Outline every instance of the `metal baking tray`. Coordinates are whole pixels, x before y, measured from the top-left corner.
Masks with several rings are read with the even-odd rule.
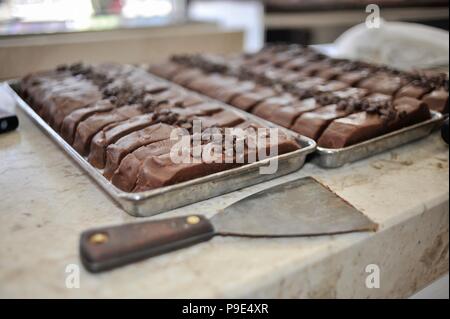
[[[203,177],[156,189],[137,193],[124,192],[116,187],[102,175],[101,170],[95,168],[43,120],[18,94],[18,80],[6,82],[5,88],[12,96],[21,110],[29,117],[59,146],[116,202],[127,212],[132,216],[141,217],[149,216],[204,200],[240,189],[249,186],[264,182],[295,171],[302,167],[308,154],[313,153],[317,145],[313,140],[298,134],[293,134],[290,130],[282,129],[285,133],[295,138],[301,146],[299,150],[275,157],[278,161],[278,171],[273,174],[259,174],[259,167],[267,165],[272,158],[267,159]],[[268,122],[261,120],[253,115],[245,113],[246,119],[266,126],[275,127]],[[235,110],[231,107],[224,104],[224,108]]]
[[[353,145],[343,148],[335,149],[325,148],[317,146],[316,151],[312,158],[313,162],[322,167],[327,168],[337,168],[343,166],[344,164],[353,162],[361,159],[366,158],[413,141],[427,136],[442,124],[444,117],[440,112],[431,111],[432,116],[431,119],[372,139]]]

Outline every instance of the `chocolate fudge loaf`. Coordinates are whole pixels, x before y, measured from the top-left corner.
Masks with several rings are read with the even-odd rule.
[[[441,89],[437,89],[424,96],[423,95],[422,101],[429,106],[432,110],[447,114],[449,113],[449,92],[442,88]]]
[[[78,151],[82,155],[87,155],[90,150],[91,141],[95,134],[107,126],[112,125],[139,115],[143,115],[143,110],[141,105],[136,104],[134,105],[129,105],[116,108],[108,112],[95,114],[78,124],[76,131],[73,144],[74,149]]]
[[[330,58],[313,49],[296,45],[274,45],[266,47],[254,54],[246,54],[235,56],[228,61],[226,57],[197,54],[172,56],[168,68],[182,70],[179,83],[196,91],[222,101],[319,141],[322,135],[332,123],[358,123],[357,137],[345,139],[345,146],[384,134],[390,130],[414,124],[429,119],[430,114],[424,108],[448,113],[448,75],[433,72],[401,71],[387,67],[358,61]],[[371,110],[380,108],[378,103],[388,103],[393,106],[386,109],[381,107],[383,113],[389,112],[392,118],[398,119],[387,125],[383,114],[376,114]],[[375,123],[383,123],[383,129],[370,130]],[[422,101],[419,113],[404,111],[417,109],[417,101]],[[327,142],[327,146],[343,144],[337,141],[335,144]],[[158,69],[159,75],[170,72]]]
[[[136,185],[133,190],[135,192],[140,192],[186,181],[192,179],[205,176],[211,174],[235,167],[237,164],[212,163],[196,162],[192,161],[187,163],[173,163],[169,153],[157,156],[152,156],[145,159],[138,174]]]
[[[94,114],[107,112],[112,110],[115,106],[108,100],[101,100],[87,107],[76,110],[69,114],[63,121],[61,129],[61,136],[70,144],[72,144],[74,139],[75,133],[79,123],[83,121]]]
[[[96,85],[91,80],[82,81],[77,77],[65,72],[64,73],[44,74],[35,78],[31,77],[23,82],[22,90],[27,98],[28,97],[31,105],[33,105],[36,112],[57,131],[59,131],[64,118],[73,111],[87,106],[98,101],[102,98],[102,94]]]
[[[130,119],[108,126],[97,133],[96,133],[92,139],[90,147],[90,152],[88,158],[89,162],[94,166],[98,168],[104,168],[106,160],[106,149],[110,144],[115,143],[118,139],[131,133],[149,126],[155,122],[154,114],[143,114],[143,115],[132,117]]]
[[[132,152],[138,148],[149,144],[170,138],[172,132],[175,128],[174,126],[161,123],[152,125],[122,137],[116,142],[108,146],[106,150],[106,163],[104,175],[108,178],[111,178],[121,161],[127,154]]]
[[[124,191],[131,192],[135,188],[138,175],[141,167],[145,159],[153,156],[157,156],[170,153],[171,150],[178,140],[165,139],[139,148],[124,157],[119,166],[114,172],[111,181],[115,186]]]
[[[307,112],[313,111],[322,107],[322,105],[314,98],[309,98],[301,100],[295,100],[288,104],[281,105],[272,108],[270,105],[262,104],[258,105],[255,109],[253,113],[265,119],[280,125],[287,128],[290,128],[298,117]]]
[[[429,109],[425,103],[419,100],[409,97],[403,97],[393,101],[387,100],[370,105],[362,106],[365,111],[354,113],[348,116],[334,120],[323,133],[318,141],[319,146],[327,148],[340,148],[352,145],[402,128],[432,118]]]
[[[106,150],[109,145],[114,143],[121,138],[134,132],[145,128],[157,123],[176,124],[183,125],[197,117],[213,118],[212,115],[219,112],[223,112],[222,108],[218,105],[213,103],[204,103],[185,108],[175,106],[167,101],[163,101],[154,109],[153,113],[140,115],[132,117],[127,120],[121,121],[108,125],[97,133],[92,139],[90,146],[90,152],[88,158],[89,162],[94,166],[101,169],[105,167],[106,161]]]
[[[270,137],[266,137],[267,141],[263,150],[265,156],[260,157],[261,153],[259,148],[249,148],[247,131],[252,125],[248,123],[241,123],[240,127],[244,134],[243,138],[245,142],[243,152],[237,152],[236,145],[232,145],[233,155],[231,153],[232,161],[227,162],[227,150],[223,148],[223,144],[215,145],[214,141],[201,145],[202,152],[200,161],[191,153],[183,162],[177,163],[171,158],[171,154],[167,152],[167,146],[163,144],[159,146],[159,150],[147,148],[138,150],[122,162],[124,166],[116,170],[116,180],[113,175],[113,181],[117,182],[116,186],[126,189],[130,189],[134,186],[133,191],[138,192],[186,181],[198,177],[204,176],[229,169],[250,162],[254,159],[259,160],[267,158],[267,153],[271,146],[275,146],[280,153],[285,153],[297,150],[299,146],[296,141],[288,137],[284,133],[279,133],[276,145],[270,145]],[[142,153],[149,154],[153,154],[150,156],[146,156],[142,161]],[[164,153],[160,155],[153,155],[156,153]],[[250,152],[254,153],[253,157],[250,156]],[[211,152],[214,148],[217,152]],[[128,172],[123,174],[124,170]]]
[[[88,65],[78,64],[60,66],[55,70],[30,74],[21,81],[21,94],[39,115],[48,123],[77,151],[95,167],[103,170],[104,176],[120,189],[129,192],[143,191],[203,176],[244,164],[235,162],[225,163],[220,161],[209,163],[176,163],[171,160],[169,155],[177,141],[171,139],[174,130],[183,130],[193,135],[196,123],[201,123],[201,128],[220,129],[245,126],[246,122],[245,118],[236,112],[225,109],[221,104],[154,76],[146,70],[128,65],[110,64]],[[151,69],[159,76],[169,78],[207,94],[221,97],[227,101],[242,93],[257,88],[255,83],[232,77],[222,78],[222,73],[213,73],[214,69],[221,70],[215,58],[209,56],[209,63],[215,64],[214,68],[210,67],[211,75],[205,79],[201,77],[202,71],[171,62]],[[294,151],[300,147],[294,139],[286,136],[280,136],[278,146],[281,153]],[[208,143],[202,142],[202,148],[208,151]]]
[[[291,129],[297,132],[302,135],[309,137],[315,140],[318,140],[322,133],[333,120],[349,115],[352,112],[341,108],[336,104],[325,106],[311,112],[307,112],[301,115],[295,122],[292,126]]]

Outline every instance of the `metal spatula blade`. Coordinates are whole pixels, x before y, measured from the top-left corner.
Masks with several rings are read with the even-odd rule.
[[[96,272],[106,270],[146,258],[178,249],[211,239],[214,235],[224,235],[258,237],[281,237],[326,235],[362,231],[376,230],[377,225],[348,203],[312,178],[304,178],[266,189],[247,197],[229,206],[209,220],[201,215],[182,217],[96,229],[84,232],[81,236],[80,243],[80,253],[83,263],[89,271]]]
[[[322,235],[361,231],[376,230],[377,225],[355,208],[324,186],[312,178],[303,178],[267,189],[243,199],[229,206],[215,216],[211,220],[216,232],[221,235],[227,235],[261,237],[281,237]]]

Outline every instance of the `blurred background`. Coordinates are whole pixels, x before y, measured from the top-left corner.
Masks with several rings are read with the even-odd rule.
[[[448,1],[436,0],[381,0],[377,1],[351,0],[267,0],[263,1],[165,0],[0,0],[0,79],[15,77],[34,70],[48,68],[60,63],[78,61],[94,62],[109,61],[143,63],[162,59],[173,53],[206,51],[220,53],[227,53],[245,51],[250,52],[258,50],[267,42],[289,42],[305,44],[328,44],[333,42],[346,30],[353,26],[364,22],[368,14],[365,10],[367,4],[375,2],[380,6],[382,18],[387,21],[414,22],[448,31],[449,20]]]

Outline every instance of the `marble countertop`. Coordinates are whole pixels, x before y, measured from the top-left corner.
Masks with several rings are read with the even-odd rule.
[[[277,297],[298,298],[349,297],[368,298],[409,296],[449,270],[449,150],[438,134],[376,156],[337,169],[325,170],[308,163],[300,171],[278,179],[152,217],[159,218],[199,213],[209,216],[237,200],[271,185],[309,175],[321,181],[380,225],[377,233],[360,233],[309,238],[254,239],[223,237],[186,249],[150,259],[108,272],[94,275],[89,273],[81,266],[78,253],[78,242],[81,231],[94,227],[136,221],[113,203],[107,195],[67,156],[19,110],[20,127],[17,131],[0,136],[0,297],[63,297],[178,297],[182,298],[211,297]],[[367,288],[368,264],[378,266],[380,277],[380,288]],[[79,266],[79,288],[73,288],[68,281],[73,264]]]

